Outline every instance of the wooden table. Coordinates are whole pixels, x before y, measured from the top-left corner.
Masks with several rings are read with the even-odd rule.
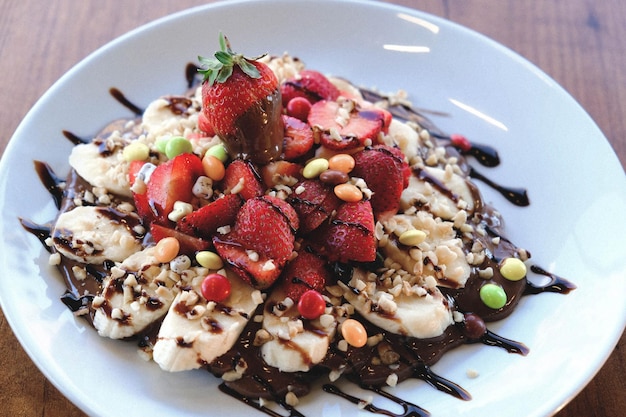
[[[619,0],[548,0],[544,1],[526,0],[396,0],[390,2],[416,8],[451,20],[476,30],[511,48],[537,65],[569,91],[591,115],[611,142],[622,164],[626,167],[626,55],[623,42],[626,37],[626,2]],[[72,66],[98,47],[138,26],[176,11],[207,2],[199,0],[129,0],[122,2],[55,0],[0,0],[0,94],[2,101],[0,108],[0,153],[4,149],[10,137],[23,117],[47,88]],[[40,417],[79,416],[84,415],[50,384],[29,359],[15,338],[4,317],[0,311],[0,389],[2,401],[0,414],[8,416]],[[609,360],[587,387],[559,413],[557,417],[625,415],[626,340],[623,335]]]

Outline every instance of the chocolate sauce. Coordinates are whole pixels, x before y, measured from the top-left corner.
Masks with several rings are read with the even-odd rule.
[[[123,105],[137,116],[141,116],[145,110],[139,107],[129,100],[126,97],[119,89],[113,87],[109,89],[110,94],[121,104]]]
[[[284,136],[284,127],[281,116],[282,110],[280,91],[276,90],[258,103],[254,104],[241,116],[235,122],[235,127],[233,132],[222,137],[226,148],[231,157],[246,159],[258,164],[265,164],[280,157],[282,151]]]
[[[522,188],[508,187],[500,185],[489,179],[474,169],[472,168],[470,172],[470,176],[483,182],[491,187],[497,191],[502,195],[510,202],[517,206],[528,206],[530,203],[526,190]]]
[[[53,198],[53,199],[58,210],[61,206],[64,194],[64,188],[65,180],[57,176],[50,166],[47,163],[39,161],[34,161],[35,169],[41,182]]]
[[[285,397],[289,391],[299,397],[309,394],[312,382],[332,371],[339,372],[348,380],[398,404],[404,411],[400,414],[368,404],[364,408],[373,413],[391,416],[429,416],[428,411],[381,389],[390,377],[396,377],[398,382],[411,378],[425,381],[430,385],[461,400],[471,400],[471,395],[460,386],[434,373],[431,368],[447,351],[464,344],[479,343],[504,349],[510,353],[526,355],[529,350],[524,344],[498,336],[486,328],[484,322],[502,319],[511,313],[523,295],[551,292],[567,293],[575,288],[573,284],[536,266],[531,267],[532,272],[549,277],[551,282],[544,286],[537,286],[525,280],[508,281],[499,274],[498,263],[506,257],[516,256],[518,248],[500,234],[501,219],[489,206],[483,205],[477,189],[470,187],[475,195],[474,215],[477,223],[485,226],[486,235],[474,234],[471,239],[460,235],[470,252],[470,245],[477,241],[484,245],[487,255],[482,264],[475,267],[464,288],[442,286],[441,291],[447,297],[449,305],[465,317],[463,321],[449,326],[440,337],[428,339],[418,339],[388,332],[362,319],[369,335],[380,335],[382,341],[376,346],[340,349],[336,340],[332,342],[325,358],[308,372],[282,372],[266,364],[254,342],[261,323],[250,319],[237,341],[228,352],[211,362],[201,364],[210,372],[218,377],[237,368],[246,368],[240,379],[220,383],[220,391],[270,416],[285,416],[259,403],[258,398],[267,398],[275,401],[292,416],[298,417],[303,415],[285,402]],[[231,139],[228,152],[255,162],[265,162],[279,157],[283,138],[282,126],[267,122],[268,112],[258,107],[245,114],[238,122],[238,132]],[[71,310],[91,321],[91,299],[102,291],[102,281],[112,266],[111,262],[88,266],[63,258],[59,267],[68,289],[60,298]],[[46,163],[35,162],[36,171],[62,213],[72,209],[90,185],[72,170],[64,181],[58,177]],[[490,309],[480,301],[479,290],[485,281],[476,272],[489,267],[495,272],[489,281],[503,287],[507,295],[508,303],[500,309]],[[529,204],[525,190],[503,187],[492,182],[469,166],[468,173],[495,188],[514,204],[524,206]],[[496,151],[489,147],[474,144],[468,152],[484,166],[495,166],[500,162]],[[38,238],[49,252],[53,250],[44,243],[52,236],[51,224],[39,225],[20,218],[23,227]],[[418,120],[422,125],[433,126],[425,117],[407,106],[396,106],[391,113],[407,120]],[[416,170],[417,177],[428,182],[453,201],[459,200],[445,185],[422,170]],[[161,323],[157,322],[136,337],[141,347],[152,346]],[[348,394],[333,384],[325,384],[322,390],[356,404],[362,404],[363,400]],[[117,88],[111,88],[110,94],[139,117],[144,111],[129,101]],[[352,275],[353,265],[336,263],[335,271],[336,278],[347,283]],[[137,222],[112,209],[102,207],[106,215],[133,228]],[[190,104],[185,98],[170,98],[172,111],[185,112]],[[188,65],[185,70],[189,87],[197,81],[195,66]],[[280,96],[273,95],[264,102],[280,114]],[[73,267],[85,268],[87,279],[79,279],[74,275]],[[75,144],[86,143],[82,139],[64,130],[63,134]],[[108,287],[110,291],[122,291],[123,276],[116,285]],[[160,302],[154,298],[152,306],[155,310],[161,308]],[[253,144],[247,139],[253,135],[262,145]],[[269,305],[260,305],[255,314],[261,314]],[[375,270],[379,261],[368,266]],[[212,331],[223,331],[216,325]],[[106,136],[107,128],[98,137]]]

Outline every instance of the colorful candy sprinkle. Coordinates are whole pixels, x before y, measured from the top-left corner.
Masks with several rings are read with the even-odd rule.
[[[176,238],[172,237],[165,237],[156,244],[155,249],[154,255],[157,261],[161,263],[166,263],[170,262],[177,256],[180,249],[180,243]]]
[[[322,158],[318,158],[310,161],[304,167],[302,175],[308,179],[312,179],[318,177],[321,173],[325,171],[329,168],[329,163],[327,159]]]
[[[527,273],[527,269],[525,264],[518,258],[510,257],[512,258],[505,258],[501,263],[499,269],[502,276],[508,280],[513,281],[518,281],[524,278]]]
[[[504,290],[501,286],[491,283],[489,283],[482,286],[479,293],[481,299],[486,306],[493,309],[497,309],[501,308],[505,305],[507,301],[507,297]]]
[[[358,321],[354,319],[347,319],[342,323],[341,327],[341,331],[342,335],[346,342],[350,345],[358,348],[362,347],[366,344],[367,340],[367,333],[363,325]]]

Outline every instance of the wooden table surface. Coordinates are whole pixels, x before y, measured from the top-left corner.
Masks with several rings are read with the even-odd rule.
[[[558,82],[588,111],[612,144],[622,164],[626,167],[626,47],[626,3],[622,0],[497,0],[397,0],[388,2],[416,8],[448,19],[476,30],[496,40],[530,60]],[[38,98],[66,71],[97,48],[120,35],[143,24],[168,14],[208,2],[199,0],[127,0],[120,2],[57,0],[0,0],[0,145],[1,153],[18,124]],[[1,398],[0,415],[13,416],[63,417],[84,415],[49,383],[30,360],[15,338],[4,316],[0,313],[0,386]],[[591,416],[622,416],[626,407],[626,340],[623,335],[608,361],[586,388],[558,413],[558,417]],[[5,274],[0,279],[10,279]]]

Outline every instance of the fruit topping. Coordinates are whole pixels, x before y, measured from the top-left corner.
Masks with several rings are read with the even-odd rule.
[[[204,75],[202,90],[202,113],[213,130],[223,141],[231,157],[249,159],[257,163],[266,163],[280,156],[283,144],[282,104],[281,95],[276,76],[268,66],[254,58],[247,58],[232,51],[230,44],[226,37],[220,33],[220,50],[215,53],[213,58],[199,57],[201,63],[205,68],[198,71]],[[203,129],[211,130],[207,126]]]
[[[351,175],[364,179],[368,187],[373,193],[371,200],[371,204],[377,219],[381,217],[387,217],[396,213],[399,208],[400,197],[407,183],[404,174],[409,167],[404,160],[399,158],[395,152],[390,147],[383,145],[377,145],[372,148],[367,148],[360,152],[354,154],[355,166],[351,173]]]
[[[282,278],[286,296],[290,298],[295,302],[298,302],[303,294],[310,290],[317,292],[321,292],[325,289],[326,284],[330,282],[331,276],[327,268],[327,262],[320,257],[306,250],[300,250],[297,257],[289,262],[283,273]]]
[[[379,143],[379,134],[386,131],[391,116],[386,110],[375,108],[362,109],[355,101],[345,99],[338,101],[323,100],[313,104],[309,113],[308,122],[313,129],[315,139],[328,149],[339,151],[343,151]]]
[[[374,221],[371,204],[367,199],[357,202],[344,202],[336,209],[336,214],[329,222],[321,226],[312,238],[314,247],[331,260],[343,262],[373,262],[376,258],[376,251],[377,245],[374,233]]]
[[[306,155],[313,148],[314,140],[312,130],[308,124],[294,117],[283,115],[282,117],[285,130],[283,149],[283,159],[290,161],[295,160]]]
[[[286,80],[281,86],[281,92],[284,106],[288,106],[288,103],[297,98],[303,98],[310,103],[315,103],[321,100],[328,100],[335,101],[339,96],[340,92],[336,86],[329,81],[327,77],[318,71],[310,70],[303,70],[296,77]]]

